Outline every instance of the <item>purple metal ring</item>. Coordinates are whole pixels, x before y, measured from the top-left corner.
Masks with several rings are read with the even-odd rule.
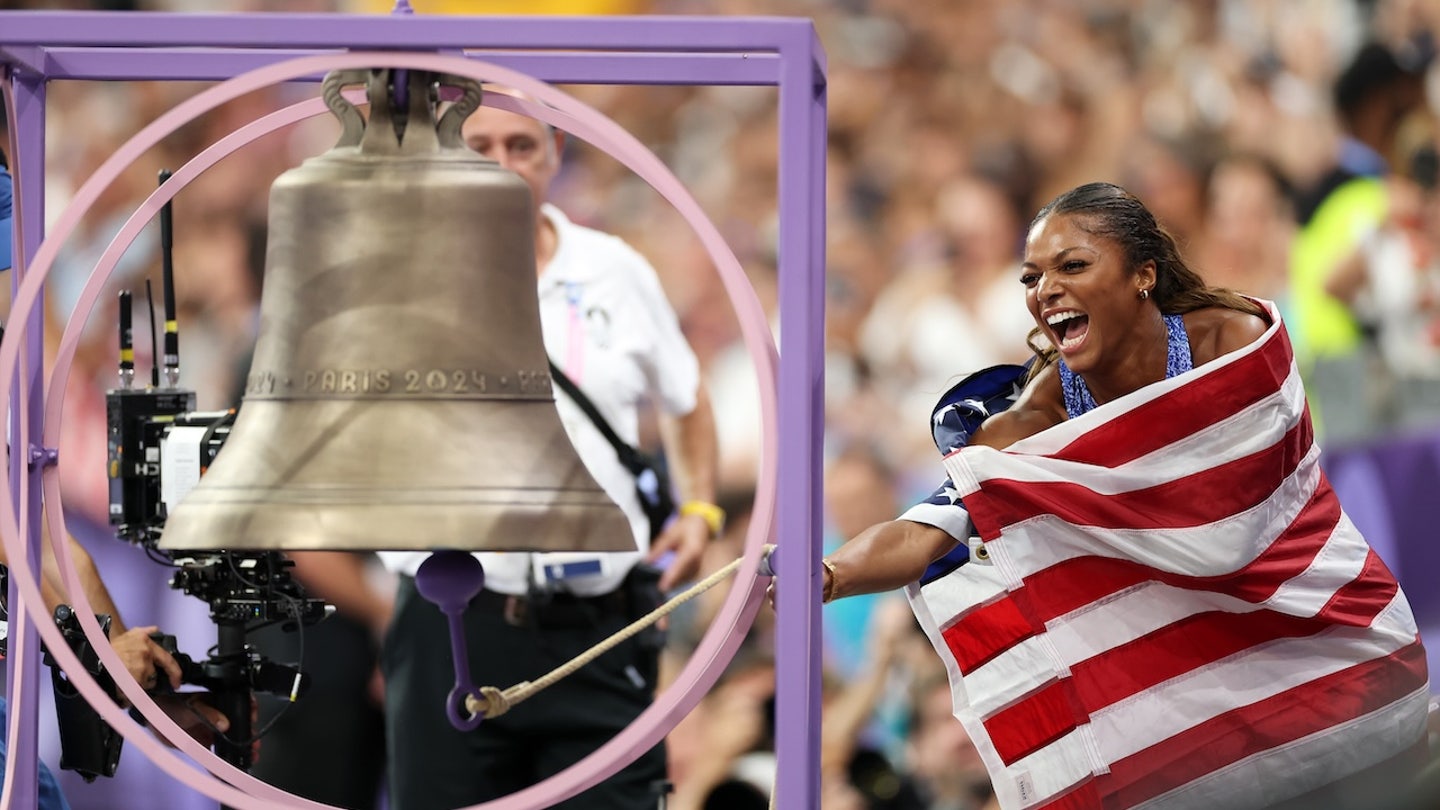
[[[61,245],[99,196],[140,154],[195,117],[247,92],[326,70],[387,65],[499,80],[540,101],[506,98],[495,106],[524,112],[593,142],[648,181],[686,218],[712,257],[738,316],[744,340],[757,369],[764,431],[756,502],[738,582],[678,679],[630,727],[576,765],[534,786],[475,809],[500,810],[548,806],[605,779],[660,739],[708,690],[733,655],[753,618],[764,595],[756,580],[759,552],[773,528],[776,479],[776,354],[767,319],[741,266],[704,212],[664,164],[622,128],[598,112],[541,81],[497,65],[454,57],[398,52],[357,52],[297,58],[261,68],[202,91],[151,123],[111,157],[85,182],[38,251],[16,294],[14,312],[31,312]],[[286,794],[242,772],[187,737],[130,679],[119,685],[154,726],[227,784],[194,771],[115,706],[81,667],[52,625],[35,624],[82,694],[110,724],[177,780],[240,810],[286,807],[313,810],[324,806]],[[194,159],[147,199],[115,237],[87,283],[63,335],[46,404],[45,434],[54,440],[63,406],[63,392],[83,324],[124,250],[161,207],[200,172],[242,143],[200,167]],[[75,595],[82,626],[90,638],[102,637],[62,543],[56,544],[62,576]],[[25,556],[15,505],[0,498],[0,538],[9,553]],[[0,380],[16,381],[20,336],[0,345]],[[52,525],[63,525],[56,475],[51,467],[43,478]],[[28,603],[41,604],[37,581],[23,566],[15,569],[15,583]],[[119,662],[108,645],[98,645],[100,656],[113,670]],[[9,418],[10,402],[0,399],[0,418]],[[239,792],[232,785],[245,785],[252,793]],[[23,321],[15,331],[28,331]]]

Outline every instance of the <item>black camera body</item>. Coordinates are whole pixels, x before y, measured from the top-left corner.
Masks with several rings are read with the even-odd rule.
[[[234,419],[234,411],[196,412],[196,392],[179,388],[113,389],[106,394],[109,495],[109,521],[121,539],[150,549],[156,546],[171,504],[179,501],[219,453]]]
[[[236,410],[195,412],[196,393],[185,388],[144,388],[107,391],[109,519],[119,538],[143,547],[175,566],[170,587],[206,601],[216,623],[267,624],[276,622],[311,623],[325,617],[324,602],[307,598],[288,572],[293,565],[278,552],[259,550],[158,551],[157,546],[170,510],[194,486],[220,452],[234,422]]]

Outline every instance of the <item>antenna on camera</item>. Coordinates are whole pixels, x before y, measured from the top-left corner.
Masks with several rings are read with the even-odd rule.
[[[158,346],[159,340],[157,332],[155,307],[152,287],[150,279],[146,278],[146,290],[150,327],[150,333],[152,348],[152,360],[153,358],[153,349]],[[159,364],[152,362],[151,379],[151,388],[158,388],[160,384]]]
[[[172,202],[167,200],[160,212],[162,274],[161,278],[165,320],[163,359],[165,382],[167,388],[177,388],[179,377],[178,331],[174,283],[173,258],[173,219]],[[173,175],[167,168],[159,171],[159,183],[162,187]]]
[[[120,353],[119,370],[119,379],[121,388],[126,390],[133,388],[135,372],[134,367],[134,355],[132,329],[132,296],[128,290],[122,290],[119,294],[119,349]]]

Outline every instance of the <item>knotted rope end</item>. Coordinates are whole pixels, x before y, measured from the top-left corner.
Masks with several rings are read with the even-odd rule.
[[[512,701],[505,691],[493,686],[483,686],[479,688],[480,696],[470,695],[466,697],[465,704],[466,709],[473,715],[478,715],[486,719],[498,717],[508,712],[517,701]],[[511,688],[517,692],[524,692],[530,682],[523,682]]]

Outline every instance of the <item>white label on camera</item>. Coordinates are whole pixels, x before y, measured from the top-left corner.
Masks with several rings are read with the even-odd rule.
[[[172,426],[161,441],[161,498],[168,511],[173,510],[179,502],[198,482],[201,472],[201,444],[208,428]]]

